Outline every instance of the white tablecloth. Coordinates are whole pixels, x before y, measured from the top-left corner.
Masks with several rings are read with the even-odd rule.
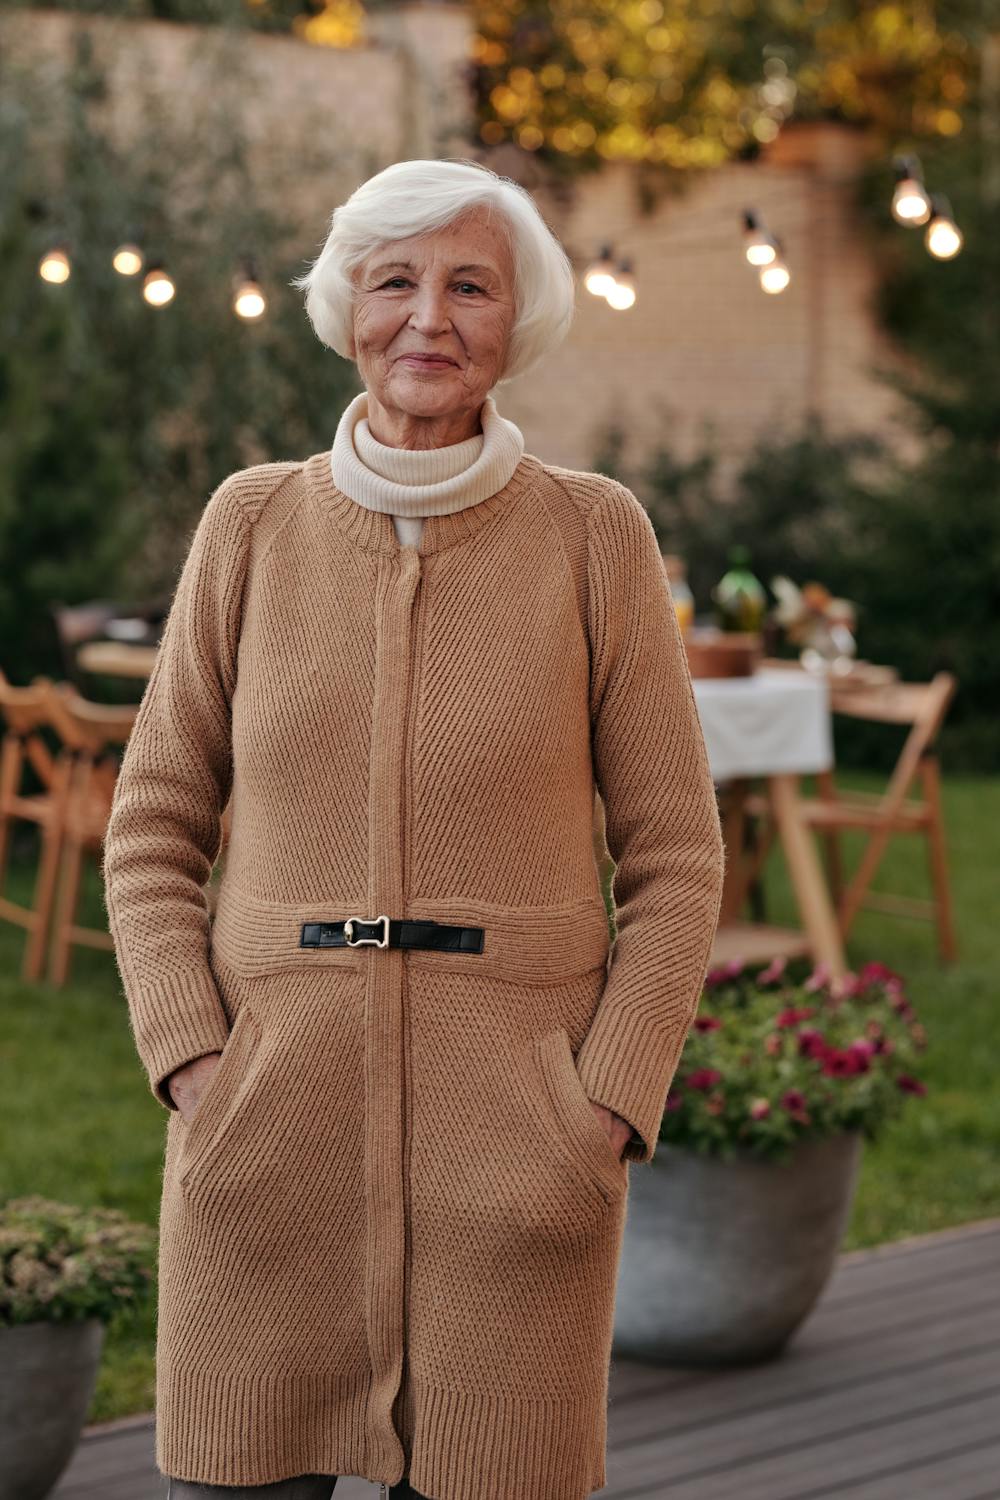
[[[714,780],[721,782],[731,778],[784,773],[806,774],[832,768],[834,761],[832,723],[827,680],[794,670],[764,668],[745,678],[695,679],[695,696]]]

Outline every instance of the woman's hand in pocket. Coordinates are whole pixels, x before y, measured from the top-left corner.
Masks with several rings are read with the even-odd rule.
[[[591,1100],[590,1104],[598,1120],[608,1136],[616,1155],[620,1158],[624,1146],[632,1136],[632,1126],[624,1119],[606,1107]]]
[[[171,1096],[186,1123],[190,1123],[197,1109],[199,1101],[209,1082],[222,1054],[217,1051],[202,1055],[176,1070],[168,1079],[168,1086]]]

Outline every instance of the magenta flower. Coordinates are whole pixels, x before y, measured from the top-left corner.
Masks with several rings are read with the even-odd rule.
[[[769,1100],[764,1097],[757,1097],[751,1103],[749,1109],[750,1116],[755,1119],[762,1119],[768,1117],[771,1111],[771,1106]]]
[[[919,1080],[913,1076],[905,1073],[898,1075],[896,1081],[898,1086],[902,1091],[918,1095],[925,1095],[927,1091],[926,1086]]]
[[[820,1059],[826,1054],[827,1044],[825,1038],[821,1032],[815,1028],[802,1028],[798,1034],[798,1050],[800,1055]]]
[[[741,957],[737,957],[709,970],[705,980],[705,986],[709,988],[718,986],[738,977],[744,972],[745,960]]]
[[[707,1092],[716,1083],[721,1080],[722,1074],[719,1070],[710,1068],[699,1068],[691,1071],[683,1081],[689,1089]]]
[[[701,1032],[709,1032],[719,1029],[722,1025],[721,1019],[711,1016],[697,1016],[694,1021],[693,1025],[695,1030]]]
[[[800,1020],[806,1019],[815,1013],[813,1007],[798,1007],[790,1006],[779,1012],[775,1019],[775,1023],[778,1027],[785,1028],[797,1025]]]

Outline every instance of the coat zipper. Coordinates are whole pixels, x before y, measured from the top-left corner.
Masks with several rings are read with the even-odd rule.
[[[380,1482],[379,1493],[379,1500],[388,1500],[389,1490],[389,1485],[385,1482]]]

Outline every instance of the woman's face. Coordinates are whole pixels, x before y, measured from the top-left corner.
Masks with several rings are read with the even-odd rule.
[[[384,244],[355,273],[353,352],[366,388],[385,407],[417,417],[433,418],[465,410],[477,410],[500,376],[514,316],[514,268],[505,236],[481,209],[439,230]]]

